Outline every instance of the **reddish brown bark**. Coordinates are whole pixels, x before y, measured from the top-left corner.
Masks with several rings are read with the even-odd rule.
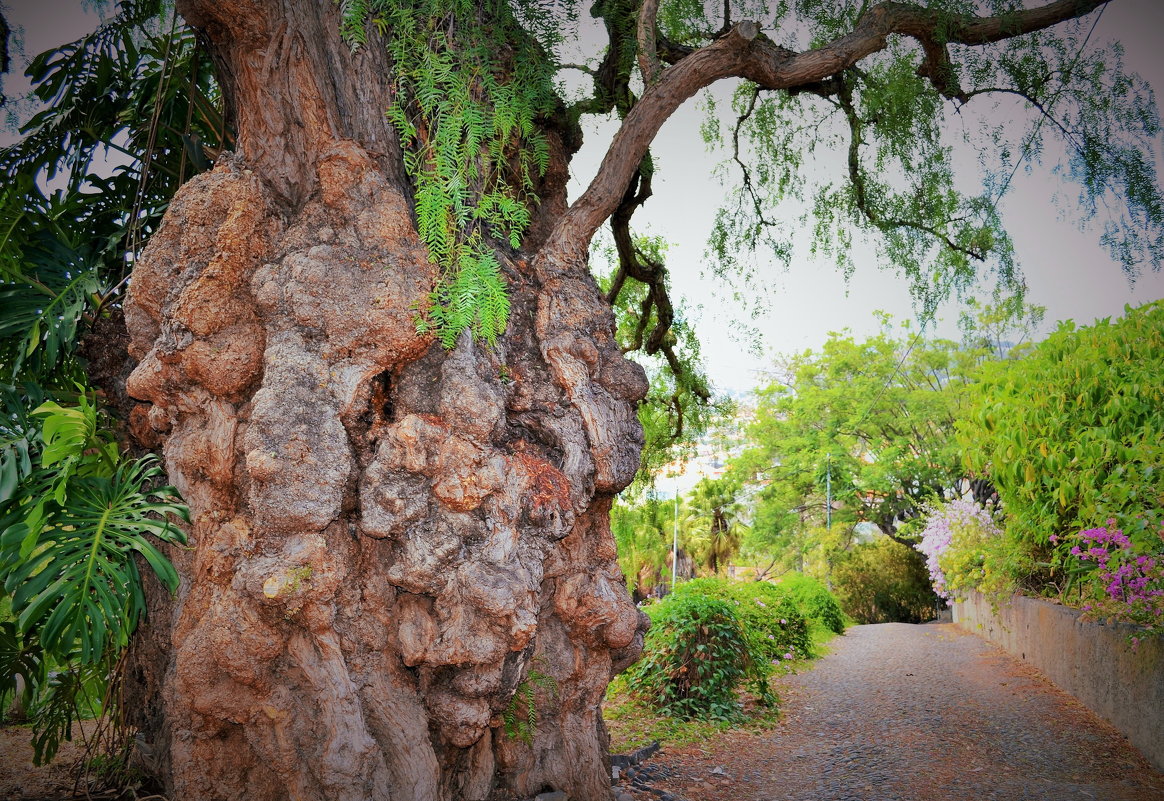
[[[386,66],[374,47],[353,58],[339,38],[333,3],[185,3],[181,11],[211,40],[238,125],[238,153],[183,187],[133,275],[127,319],[139,365],[128,382],[141,432],[163,435],[167,469],[193,510],[192,550],[182,560],[183,585],[168,620],[158,613],[141,645],[138,678],[159,683],[160,703],[142,722],[174,799],[475,799],[561,788],[581,799],[608,793],[599,702],[612,673],[637,655],[645,622],[624,589],[608,524],[609,498],[634,476],[641,439],[633,407],[647,387],[641,370],[623,359],[613,340],[611,313],[582,261],[542,260],[533,268],[516,255],[505,264],[513,310],[510,328],[494,351],[464,339],[449,353],[417,333],[413,317],[437,276],[417,238],[391,132],[384,122]],[[504,735],[501,715],[531,665],[555,678],[557,693],[544,696],[532,747]],[[531,239],[536,244],[563,210],[566,152],[555,138],[555,157]]]

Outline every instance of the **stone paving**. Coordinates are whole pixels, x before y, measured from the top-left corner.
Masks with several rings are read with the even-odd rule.
[[[856,626],[830,644],[831,653],[800,674],[783,680],[783,721],[777,729],[759,734],[732,732],[701,748],[665,750],[645,763],[655,775],[645,789],[621,781],[614,794],[636,799],[669,797],[691,801],[1081,801],[1164,801],[1164,778],[1120,734],[1027,666],[985,641],[950,624]]]

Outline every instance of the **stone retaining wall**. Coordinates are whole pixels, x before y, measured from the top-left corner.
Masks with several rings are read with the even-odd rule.
[[[1164,637],[1143,638],[1134,650],[1128,639],[1137,629],[1124,623],[1081,622],[1079,611],[1042,600],[1018,596],[994,610],[989,600],[975,593],[969,600],[955,602],[953,617],[956,624],[997,644],[1015,656],[1033,665],[1064,691],[1113,724],[1158,769],[1164,771]]]

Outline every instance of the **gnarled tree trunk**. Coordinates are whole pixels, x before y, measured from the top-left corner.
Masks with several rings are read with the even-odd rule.
[[[161,698],[143,717],[145,738],[162,757],[161,772],[174,799],[477,799],[561,788],[580,800],[609,795],[600,701],[610,677],[638,655],[646,622],[625,591],[608,525],[610,499],[636,471],[641,437],[633,406],[647,388],[642,371],[623,358],[613,339],[611,312],[585,267],[585,246],[542,248],[565,203],[567,150],[559,133],[549,131],[553,157],[524,256],[505,263],[512,307],[509,329],[493,350],[463,337],[451,352],[417,333],[414,318],[437,277],[415,230],[397,143],[384,119],[389,69],[377,47],[353,56],[340,40],[333,0],[187,1],[179,9],[211,44],[238,130],[238,151],[183,187],[134,271],[126,317],[138,366],[129,381],[137,433],[163,441],[167,469],[192,509],[191,551],[180,558],[183,586],[170,610],[156,610],[138,649],[136,678]],[[552,677],[557,690],[542,689],[531,746],[503,732],[502,715],[531,668]]]

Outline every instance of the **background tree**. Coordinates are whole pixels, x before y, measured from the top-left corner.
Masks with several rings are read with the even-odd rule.
[[[661,585],[670,581],[675,506],[673,501],[649,496],[634,503],[616,501],[612,508],[611,527],[618,549],[618,561],[634,600],[638,602],[649,596]]]
[[[782,366],[785,377],[761,390],[754,420],[748,430],[753,446],[732,464],[736,473],[760,477],[767,485],[760,495],[760,503],[823,511],[830,486],[834,523],[871,522],[885,535],[911,545],[917,539],[899,530],[900,523],[915,518],[926,501],[966,489],[988,496],[993,490],[987,481],[964,483],[968,475],[954,433],[955,422],[965,413],[968,390],[984,362],[1006,352],[1042,312],[1019,303],[984,307],[963,321],[967,340],[925,339],[907,326],[895,335],[885,317],[883,333],[860,342],[843,334],[832,334],[819,352],[809,351],[789,358]]]
[[[861,624],[892,622],[921,623],[931,619],[941,603],[932,588],[924,560],[916,550],[886,537],[880,537],[873,542],[863,543],[837,555],[831,574],[833,590],[845,613]]]
[[[742,538],[747,528],[742,519],[744,507],[738,497],[740,489],[739,485],[728,479],[708,479],[704,478],[694,487],[684,504],[681,524],[686,547],[705,568],[710,575],[718,575],[740,548]]]
[[[134,266],[124,310],[132,358],[130,429],[141,443],[162,442],[168,474],[191,507],[191,551],[174,554],[182,581],[175,601],[154,592],[149,629],[138,637],[130,675],[141,693],[141,740],[154,748],[171,798],[477,799],[557,788],[584,799],[609,793],[599,701],[610,677],[638,656],[644,622],[623,588],[607,519],[613,495],[633,480],[643,439],[634,406],[649,389],[641,369],[624,359],[610,306],[587,269],[587,245],[609,218],[627,285],[647,284],[655,319],[643,347],[668,338],[665,272],[635,249],[629,221],[651,192],[650,142],[666,119],[698,90],[726,77],[744,78],[736,103],[742,203],[721,213],[715,233],[720,268],[732,270],[731,247],[770,244],[783,254],[792,229],[774,225],[781,197],[809,197],[816,247],[843,256],[853,235],[874,234],[887,263],[905,272],[924,306],[969,282],[984,263],[1011,289],[1020,282],[996,208],[1001,179],[978,197],[957,191],[944,136],[946,114],[993,93],[1019,96],[1050,122],[1008,149],[1013,126],[961,126],[994,139],[1002,176],[1027,157],[1037,134],[1062,135],[1087,204],[1104,203],[1118,192],[1129,204],[1104,236],[1124,262],[1159,261],[1162,209],[1148,147],[1158,128],[1150,95],[1102,51],[1085,49],[1086,21],[1101,0],[1056,0],[1030,9],[1000,1],[983,17],[963,2],[719,4],[602,2],[593,8],[609,36],[589,97],[567,105],[551,83],[562,19],[541,3],[420,0],[415,3],[180,0],[178,10],[203,44],[223,98],[223,151],[210,171],[184,182]],[[588,190],[567,204],[565,185],[582,114],[616,113],[620,126]],[[560,692],[541,709],[531,743],[506,738],[500,721],[535,659]],[[829,145],[843,166],[837,179],[812,187],[805,158]],[[72,126],[42,132],[63,152],[84,145]]]

